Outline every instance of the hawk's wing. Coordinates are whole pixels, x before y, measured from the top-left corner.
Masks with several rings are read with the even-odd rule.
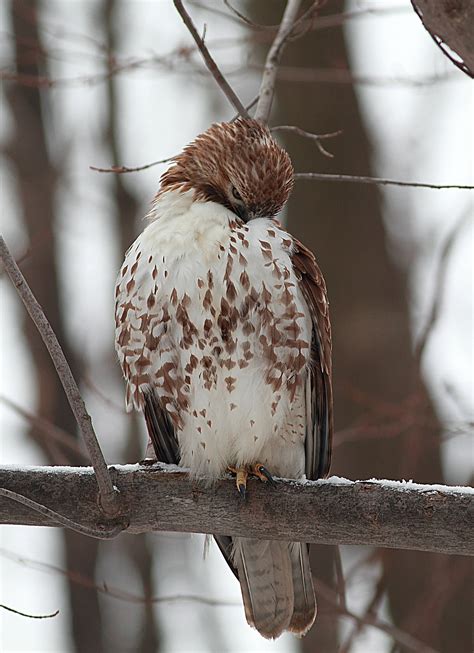
[[[162,408],[155,392],[151,390],[144,395],[144,412],[148,433],[153,445],[158,461],[170,464],[180,464],[179,446],[173,425],[166,410]],[[218,535],[213,535],[218,545],[221,552],[234,575],[238,578],[238,573],[232,559],[232,539],[230,536]]]
[[[310,480],[327,476],[330,467],[332,446],[333,422],[332,391],[331,330],[325,281],[311,251],[295,239],[295,247],[292,259],[294,268],[300,279],[300,287],[309,308],[313,326],[311,352],[311,360],[306,387],[307,432],[305,444],[306,454],[306,475]]]

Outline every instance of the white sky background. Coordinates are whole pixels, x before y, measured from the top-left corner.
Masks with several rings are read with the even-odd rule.
[[[375,148],[375,175],[437,183],[472,183],[472,85],[434,46],[407,2],[408,12],[354,20],[348,26],[355,70],[368,75],[394,77],[421,77],[453,72],[453,80],[427,87],[402,86],[358,87]],[[87,169],[90,164],[109,165],[110,159],[101,142],[106,99],[103,85],[78,85],[53,91],[55,140],[49,146],[58,158],[68,145],[67,179],[58,199],[63,289],[69,327],[98,387],[121,405],[123,388],[107,382],[111,370],[102,362],[113,346],[113,283],[123,253],[118,251],[112,232],[113,207],[108,190],[111,179]],[[393,237],[393,253],[404,265],[409,263],[413,272],[412,308],[414,333],[419,333],[432,300],[434,275],[442,243],[459,218],[470,208],[471,216],[458,236],[450,257],[440,319],[426,349],[424,372],[448,430],[473,419],[473,305],[473,242],[472,201],[467,191],[384,190],[387,226]],[[234,115],[226,100],[214,92],[214,82],[170,72],[161,67],[119,76],[123,164],[141,164],[174,154],[214,120],[225,120]],[[5,651],[70,651],[63,578],[37,571],[0,556],[0,602],[30,613],[46,613],[61,608],[61,616],[49,621],[33,621],[0,611],[0,650]],[[74,0],[47,0],[44,21],[51,28],[48,43],[62,52],[54,64],[53,77],[89,76],[98,70],[97,49],[83,35],[102,39],[97,3]],[[174,47],[191,42],[169,0],[121,2],[123,35],[119,55],[138,57],[169,53]],[[0,393],[28,408],[34,405],[35,389],[30,385],[30,360],[19,329],[23,309],[6,282],[2,279],[2,332]],[[201,538],[195,536],[192,551],[194,575],[191,590],[175,572],[177,539],[163,537],[166,574],[173,592],[198,591],[204,577],[207,596],[240,602],[239,589],[216,550],[202,562]],[[203,625],[210,609],[180,603],[159,609],[161,624],[170,623],[165,651],[176,652],[210,650]],[[61,565],[63,556],[60,533],[44,528],[2,527],[0,534],[0,546],[23,556]],[[246,626],[241,607],[218,608],[222,639],[228,651],[294,651],[294,641],[289,635],[272,644],[264,641]],[[0,463],[44,464],[41,453],[26,436],[23,422],[0,403],[1,433]],[[123,443],[124,419],[119,411],[112,412],[90,391],[85,398],[109,460],[113,460]],[[2,162],[2,230],[12,251],[22,253],[25,243],[14,195],[13,174]],[[472,449],[467,434],[450,439],[443,449],[447,483],[467,483],[472,467]],[[143,203],[143,215],[156,190],[161,167],[127,177],[126,182]],[[237,33],[236,24],[206,14],[208,43]],[[360,653],[382,653],[388,649],[388,638],[369,629],[358,645]],[[371,587],[362,581],[349,596],[349,607],[362,612]],[[247,101],[258,91],[258,79],[239,80],[236,89]],[[234,65],[244,52],[215,50],[217,61]],[[104,579],[113,585],[113,557],[100,568]],[[0,136],[8,137],[9,115],[2,103]],[[6,3],[0,3],[2,30],[9,30]],[[353,2],[354,7],[388,7],[389,2]],[[445,395],[444,383],[454,386],[458,402]],[[2,38],[3,60],[11,61],[11,53]],[[314,170],[324,171],[324,161],[315,157]],[[190,7],[198,25],[202,25],[199,12]],[[179,627],[185,615],[188,628]],[[124,618],[130,608],[123,604]],[[358,551],[351,549],[350,561]]]

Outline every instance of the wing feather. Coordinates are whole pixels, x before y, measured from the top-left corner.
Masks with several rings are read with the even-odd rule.
[[[152,389],[145,394],[144,401],[144,412],[148,433],[152,443],[158,460],[167,464],[174,464],[178,465],[180,461],[179,446],[173,426],[169,416],[166,410],[162,408],[156,395]],[[237,569],[232,559],[232,537],[223,535],[214,535],[214,538],[223,556],[234,575],[238,578],[238,574]]]
[[[325,282],[321,272],[311,251],[295,239],[295,247],[292,258],[294,268],[300,281],[300,287],[310,311],[313,326],[311,348],[311,359],[306,387],[307,416],[306,457],[306,476],[310,479],[325,477],[329,473],[332,449],[333,421],[331,338],[331,328],[329,316],[329,307]]]

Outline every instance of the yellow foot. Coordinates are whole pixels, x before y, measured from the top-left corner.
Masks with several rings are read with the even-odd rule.
[[[260,463],[254,463],[256,464],[238,467],[230,466],[226,467],[228,471],[236,476],[236,485],[240,495],[244,500],[246,497],[246,489],[248,477],[249,475],[257,477],[263,482],[269,482],[274,486],[275,482],[272,476],[265,466]]]

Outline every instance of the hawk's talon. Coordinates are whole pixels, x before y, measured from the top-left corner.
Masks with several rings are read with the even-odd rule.
[[[274,485],[276,484],[271,474],[265,466],[260,463],[256,463],[254,464],[240,467],[228,466],[226,471],[227,471],[236,476],[236,485],[240,495],[244,500],[246,497],[246,489],[248,477],[250,475],[257,477],[260,481]]]
[[[273,487],[276,483],[272,475],[264,465],[258,463],[253,466],[251,473],[258,478],[263,482],[269,482]]]
[[[158,464],[160,462],[155,458],[145,458],[141,460],[137,463],[141,466],[148,468]]]

